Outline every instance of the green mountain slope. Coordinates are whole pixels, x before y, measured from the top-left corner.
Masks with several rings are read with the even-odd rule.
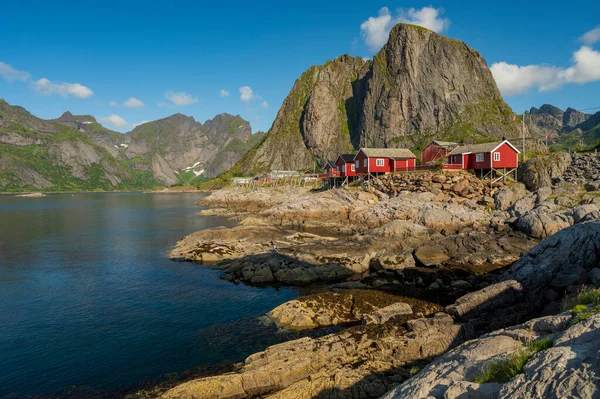
[[[192,118],[179,114],[160,120],[146,123],[125,134],[106,129],[90,115],[73,115],[67,112],[55,120],[44,120],[34,116],[21,107],[11,105],[0,99],[0,190],[5,192],[29,190],[62,191],[91,190],[145,190],[167,185],[195,183],[223,172],[235,163],[261,135],[252,135],[249,123],[238,116],[222,114],[202,125]]]

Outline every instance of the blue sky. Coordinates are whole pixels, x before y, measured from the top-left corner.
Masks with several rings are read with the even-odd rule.
[[[400,20],[431,26],[445,35],[459,39],[481,52],[493,69],[507,101],[516,112],[546,103],[562,107],[588,108],[600,106],[600,28],[600,7],[596,1],[573,1],[556,7],[546,1],[505,1],[492,6],[479,1],[431,2],[353,1],[251,2],[186,2],[118,1],[86,2],[5,0],[0,15],[0,97],[43,118],[56,118],[67,110],[77,114],[91,114],[107,126],[120,131],[129,131],[134,123],[161,118],[177,112],[193,116],[201,122],[222,112],[240,115],[250,121],[255,131],[268,129],[297,77],[312,64],[320,64],[341,54],[371,57],[392,25]]]

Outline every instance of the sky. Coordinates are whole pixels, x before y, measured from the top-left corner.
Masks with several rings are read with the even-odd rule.
[[[388,1],[231,1],[227,2],[181,1],[104,1],[100,2],[3,0],[0,14],[0,97],[11,104],[23,106],[35,115],[47,119],[56,118],[68,110],[75,114],[91,114],[107,127],[124,132],[143,122],[181,113],[192,116],[201,123],[223,112],[240,115],[251,123],[253,130],[268,130],[295,80],[308,68],[346,53],[371,58],[386,41],[389,30],[397,22],[414,23],[465,42],[484,56],[506,101],[517,113],[547,103],[563,108],[589,109],[600,107],[600,5],[597,1],[571,1],[567,3],[532,1],[483,2],[479,1],[408,2]]]

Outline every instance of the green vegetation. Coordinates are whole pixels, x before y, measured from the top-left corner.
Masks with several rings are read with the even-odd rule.
[[[474,382],[479,384],[495,382],[504,383],[508,381],[517,375],[522,373],[525,365],[530,358],[536,353],[552,347],[553,341],[549,338],[543,338],[527,344],[525,349],[512,354],[506,358],[492,362],[492,363],[482,374],[478,375],[474,378]]]
[[[409,371],[410,376],[413,376],[417,374],[421,369],[419,367],[415,366],[413,366]]]
[[[597,312],[600,311],[600,289],[591,289],[589,290],[585,290],[581,292],[576,296],[572,298],[569,298],[563,301],[563,310],[571,310],[574,316],[571,322],[572,326],[590,317]]]
[[[563,310],[572,310],[578,305],[586,305],[595,306],[600,305],[600,289],[590,289],[588,290],[581,291],[578,295],[573,298],[566,299],[563,303]]]

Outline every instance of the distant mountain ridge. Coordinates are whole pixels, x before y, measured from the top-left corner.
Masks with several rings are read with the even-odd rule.
[[[316,161],[321,164],[343,152],[350,152],[362,146],[387,147],[421,147],[433,138],[467,142],[479,142],[504,136],[514,137],[519,135],[519,121],[502,98],[486,62],[479,53],[458,40],[447,38],[427,29],[412,25],[399,24],[391,30],[388,42],[372,60],[344,55],[322,65],[312,66],[297,79],[262,144],[247,153],[232,169],[232,174],[251,174],[271,169],[311,169]]]
[[[249,123],[239,116],[221,114],[203,124],[196,122],[194,118],[179,114],[143,124],[124,134],[105,128],[89,115],[74,115],[68,111],[55,120],[45,120],[35,117],[22,107],[12,106],[0,99],[0,191],[39,190],[132,190],[149,189],[160,185],[191,184],[217,175],[227,170],[256,142],[262,137],[262,133],[253,134]]]
[[[600,112],[593,114],[589,114],[582,112],[570,107],[565,111],[549,104],[544,104],[540,108],[532,107],[525,115],[525,120],[528,129],[534,136],[549,136],[559,143],[563,145],[565,149],[570,149],[582,143],[588,146],[594,145],[600,138]]]

